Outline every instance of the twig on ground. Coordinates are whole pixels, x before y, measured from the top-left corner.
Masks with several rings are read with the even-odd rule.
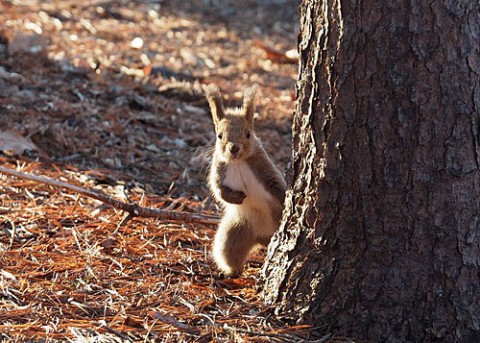
[[[133,341],[131,338],[124,334],[108,326],[108,324],[103,320],[102,320],[96,324],[101,328],[105,329],[106,331],[115,335],[121,338],[125,341],[127,342],[131,342]]]
[[[7,216],[1,216],[1,218],[2,218],[9,222],[12,230],[9,245],[5,251],[5,252],[11,249],[15,240],[16,232],[16,226],[14,222],[6,217]]]
[[[158,311],[150,311],[149,314],[152,318],[157,319],[162,322],[175,327],[181,330],[194,335],[198,335],[200,332],[200,330],[194,326],[183,323],[180,322],[173,317],[169,315],[159,313]]]
[[[40,183],[47,184],[54,187],[60,188],[64,188],[69,190],[100,201],[111,206],[125,211],[129,213],[128,219],[135,217],[150,217],[168,221],[179,221],[188,223],[217,224],[219,223],[219,218],[215,216],[168,210],[157,209],[144,207],[134,204],[128,204],[108,196],[102,193],[64,182],[50,179],[45,177],[19,172],[15,170],[1,166],[0,167],[0,173]]]
[[[307,334],[302,334],[299,332],[294,331],[295,327],[290,327],[284,330],[277,330],[277,332],[267,332],[253,331],[249,329],[245,329],[236,327],[232,327],[226,324],[222,325],[218,324],[212,324],[215,326],[225,331],[235,333],[239,333],[254,337],[266,337],[284,342],[303,342],[320,343],[324,343],[332,337],[332,333],[325,334],[318,338],[308,338]],[[305,329],[307,333],[323,327],[311,327],[307,325],[302,329]],[[302,326],[297,326],[298,329]]]
[[[257,332],[240,328],[232,327],[225,325],[222,326],[218,326],[222,329],[229,332],[241,333],[250,336],[252,336],[274,338],[285,341],[291,342],[295,339],[294,338],[293,336],[285,333],[273,333]]]

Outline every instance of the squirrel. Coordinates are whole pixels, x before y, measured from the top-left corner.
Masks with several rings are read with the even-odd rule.
[[[215,129],[216,137],[214,153],[209,175],[209,186],[215,200],[223,206],[224,213],[215,235],[213,247],[213,258],[220,271],[226,276],[240,276],[243,270],[244,265],[250,253],[257,244],[267,246],[271,238],[279,226],[283,209],[286,187],[286,183],[282,175],[270,158],[255,134],[253,122],[255,110],[255,100],[256,86],[244,90],[243,104],[241,108],[224,108],[221,94],[217,86],[211,85],[206,88],[206,96],[210,108]]]

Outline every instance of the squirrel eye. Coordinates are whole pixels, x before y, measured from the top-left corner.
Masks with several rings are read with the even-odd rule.
[[[222,139],[222,134],[221,133],[217,135],[218,139]]]
[[[251,137],[251,135],[249,131],[246,133],[246,137],[247,139]]]

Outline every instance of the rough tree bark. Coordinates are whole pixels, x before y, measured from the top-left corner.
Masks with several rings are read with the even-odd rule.
[[[334,332],[355,338],[378,342],[474,341],[480,330],[480,199],[480,147],[479,134],[480,86],[480,6],[477,0],[462,1],[444,0],[377,1],[373,0],[304,0],[300,6],[300,25],[299,48],[301,59],[297,91],[298,99],[293,127],[293,151],[290,183],[282,225],[270,246],[260,285],[265,302],[275,305],[277,314],[293,321],[328,325]]]

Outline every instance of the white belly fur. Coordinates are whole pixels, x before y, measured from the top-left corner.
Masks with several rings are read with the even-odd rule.
[[[238,190],[244,192],[246,197],[241,205],[237,205],[225,203],[226,211],[235,211],[240,215],[246,218],[257,236],[271,236],[276,230],[278,226],[272,216],[272,210],[271,206],[282,206],[278,202],[265,188],[258,180],[246,162],[239,162],[235,163],[230,163],[227,168],[223,184],[233,190]]]

